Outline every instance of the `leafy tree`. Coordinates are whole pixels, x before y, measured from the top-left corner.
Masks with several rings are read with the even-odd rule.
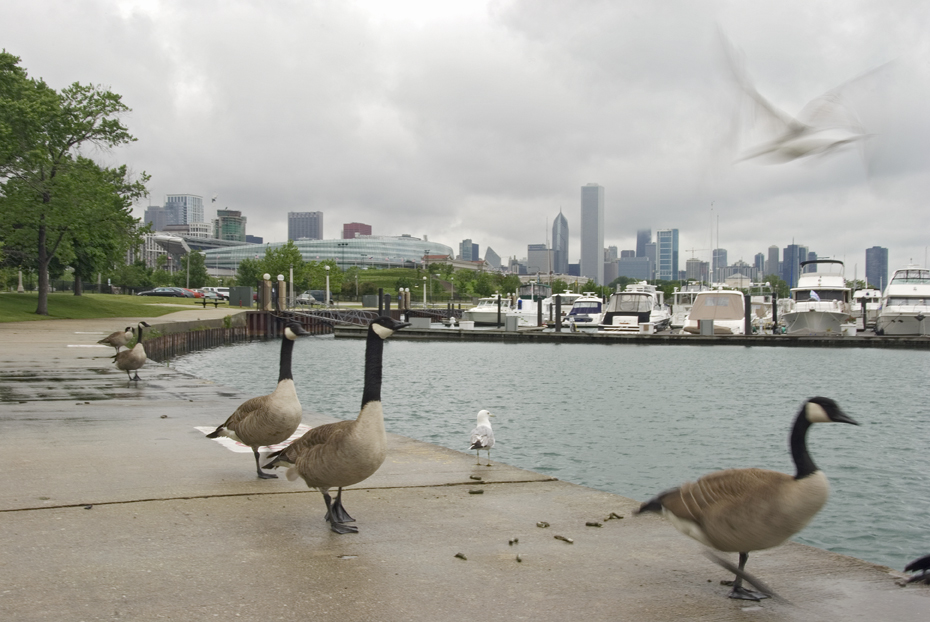
[[[503,292],[510,293],[517,292],[521,286],[520,276],[511,274],[509,275],[498,275],[501,277],[500,284],[500,291]]]
[[[241,261],[237,268],[237,275],[236,279],[237,285],[249,287],[258,287],[264,273],[261,260],[250,258],[246,258]]]
[[[208,277],[204,254],[200,252],[194,251],[181,257],[180,263],[181,265],[180,269],[175,275],[175,283],[180,287],[200,288],[206,286]],[[188,273],[188,264],[189,262],[190,268]]]
[[[97,167],[96,171],[77,152],[83,147],[90,146],[106,150],[135,140],[118,118],[130,109],[122,103],[120,96],[98,86],[75,83],[58,93],[42,81],[30,78],[19,65],[20,59],[4,51],[0,52],[0,177],[4,182],[0,189],[0,224],[5,238],[15,234],[22,242],[34,236],[34,262],[38,273],[39,293],[36,313],[48,316],[49,267],[56,254],[73,259],[72,241],[86,231],[82,227],[101,199],[109,193],[131,201],[144,190],[145,173],[137,184],[112,185],[115,178],[126,181],[125,169],[114,171]]]
[[[779,298],[786,298],[790,296],[790,288],[787,282],[773,274],[771,274],[764,277],[763,282],[768,282],[777,294]]]

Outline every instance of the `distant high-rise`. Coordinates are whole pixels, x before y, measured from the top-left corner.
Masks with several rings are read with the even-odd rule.
[[[472,251],[471,260],[476,262],[481,260],[480,257],[479,244],[475,243],[472,243]]]
[[[679,275],[678,265],[679,255],[679,233],[678,229],[666,229],[664,230],[657,230],[656,235],[657,254],[656,277],[657,279],[669,281],[678,279]]]
[[[711,275],[714,282],[721,283],[725,280],[724,268],[728,265],[727,260],[727,253],[726,249],[718,249],[720,248],[712,250],[712,258]]]
[[[603,257],[604,239],[604,188],[596,183],[589,183],[581,188],[581,255],[580,264],[581,276],[594,280],[597,285],[604,285],[604,275]]]
[[[250,235],[246,234],[246,242],[252,244],[263,244],[263,237]]]
[[[709,279],[710,263],[694,258],[686,260],[686,280],[692,281],[691,280],[709,284],[710,278]]]
[[[163,206],[150,206],[146,208],[144,215],[144,224],[152,224],[152,231],[156,232],[165,230],[165,228],[169,223],[169,212],[167,208]]]
[[[780,272],[779,249],[777,245],[773,245],[768,248],[768,256],[764,268],[764,276],[773,275],[779,276]]]
[[[651,242],[651,229],[639,229],[637,233],[636,252],[635,256],[638,257],[646,256],[646,245]]]
[[[619,257],[622,258],[631,258],[636,257],[635,250],[630,249],[632,250],[624,250],[620,251]]]
[[[888,249],[880,246],[874,246],[866,250],[866,259],[865,268],[867,285],[884,290],[888,283]]]
[[[650,269],[649,276],[644,280],[651,280],[655,278],[655,273],[657,262],[657,247],[655,242],[648,242],[645,246],[644,251],[644,255],[649,261],[648,265]]]
[[[804,253],[804,260],[806,260],[806,247],[801,247],[795,244],[791,244],[783,249],[783,253],[781,278],[788,284],[789,288],[797,285],[800,268],[801,254],[802,248]]]
[[[242,216],[241,211],[235,210],[227,210],[217,209],[217,217],[214,221],[214,236],[216,239],[246,242],[246,217]]]
[[[548,274],[551,269],[552,263],[552,251],[548,249],[546,244],[529,244],[527,251],[527,261],[526,266],[528,275],[537,273],[544,274]]]
[[[323,239],[323,212],[318,211],[316,212],[288,212],[288,240],[295,240],[304,239],[319,240]]]
[[[345,223],[343,226],[342,239],[353,239],[358,236],[368,236],[372,235],[372,229],[371,225],[355,222],[351,223]]]
[[[761,277],[765,275],[763,274],[765,265],[765,255],[762,253],[757,253],[754,257],[754,264],[753,264],[757,280],[761,280]]]
[[[203,201],[201,196],[186,194],[168,194],[165,200],[165,207],[169,214],[169,222],[166,224],[179,224],[204,223],[204,218]]]
[[[473,251],[473,243],[471,239],[465,239],[460,242],[459,247],[459,259],[466,261],[473,261],[474,252]]]
[[[568,222],[561,210],[553,222],[552,231],[553,270],[556,274],[568,274],[569,233]]]
[[[501,259],[499,255],[491,248],[487,246],[485,253],[485,261],[491,268],[498,269],[501,267]]]

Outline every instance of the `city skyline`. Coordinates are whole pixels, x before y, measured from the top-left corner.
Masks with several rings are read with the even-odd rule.
[[[306,3],[208,8],[197,3],[88,1],[77,6],[41,0],[9,0],[0,29],[6,50],[22,58],[22,67],[57,90],[77,82],[106,85],[133,110],[122,119],[138,141],[114,150],[88,153],[102,163],[150,173],[150,198],[182,189],[248,216],[250,231],[268,241],[286,241],[288,211],[323,211],[332,225],[358,220],[387,235],[426,235],[451,245],[468,237],[506,257],[522,255],[527,244],[538,243],[560,207],[569,220],[570,263],[579,260],[581,229],[577,214],[577,188],[594,179],[607,190],[604,244],[633,250],[638,228],[676,227],[680,232],[681,260],[692,257],[691,249],[727,248],[731,263],[798,239],[864,273],[863,249],[878,245],[889,249],[889,269],[926,261],[928,241],[924,200],[930,190],[930,120],[924,112],[930,93],[929,5],[915,0],[892,0],[888,3],[771,1],[752,3],[576,3],[523,1]],[[779,164],[739,160],[763,130],[748,124],[746,90],[736,83],[721,46],[721,30],[743,60],[746,77],[771,104],[791,116],[837,85],[870,136],[861,146]],[[338,228],[327,226],[322,237],[338,238]],[[149,200],[134,208],[140,218]],[[709,250],[693,254],[709,262]]]

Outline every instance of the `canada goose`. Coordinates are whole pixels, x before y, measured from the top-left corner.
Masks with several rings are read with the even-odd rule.
[[[642,504],[636,513],[655,512],[667,517],[678,530],[700,542],[721,551],[739,553],[739,571],[743,571],[749,551],[768,549],[781,544],[804,527],[824,505],[828,496],[829,487],[826,477],[813,462],[806,447],[806,433],[811,424],[826,422],[858,424],[844,413],[831,398],[815,397],[805,401],[796,417],[790,437],[790,448],[797,472],[794,477],[778,472],[754,468],[732,469],[715,472],[662,493]],[[768,596],[742,588],[742,574],[737,573],[729,598],[757,600]]]
[[[294,341],[298,336],[308,334],[297,321],[291,321],[285,326],[280,355],[279,376],[276,388],[271,394],[250,399],[241,404],[231,416],[213,432],[207,435],[207,438],[228,437],[251,447],[254,455],[258,477],[262,479],[277,478],[277,475],[264,473],[260,465],[258,447],[278,444],[290,437],[301,423],[302,417],[302,408],[297,396],[293,379],[291,362]]]
[[[369,324],[366,345],[364,385],[361,409],[357,419],[326,424],[312,429],[286,448],[271,455],[265,468],[287,467],[286,478],[291,481],[302,476],[308,487],[317,489],[322,493],[327,509],[326,518],[332,531],[340,534],[357,532],[359,528],[344,524],[355,520],[345,511],[341,501],[342,489],[366,479],[377,471],[386,457],[386,440],[381,399],[383,342],[394,332],[410,325],[382,315]],[[332,500],[328,490],[338,487],[336,499]]]
[[[915,572],[920,571],[920,573],[913,575],[908,579],[908,583],[917,582],[922,582],[930,584],[930,555],[928,555],[917,559],[908,564],[905,569],[906,572]]]
[[[133,330],[132,326],[127,326],[124,331],[117,331],[98,341],[97,343],[103,345],[107,345],[115,347],[117,353],[119,352],[120,348],[126,346],[133,337]]]
[[[476,450],[476,464],[480,464],[480,450],[487,450],[488,456],[488,462],[487,466],[491,466],[490,461],[490,449],[495,445],[494,437],[489,418],[495,416],[486,410],[480,410],[477,415],[477,426],[471,431],[471,442],[470,449]]]
[[[147,358],[143,344],[143,326],[147,327],[151,326],[143,321],[138,323],[138,331],[136,343],[131,350],[119,351],[112,357],[117,368],[121,370],[126,371],[130,381],[138,381],[140,379],[136,370],[140,369],[145,363]],[[136,371],[135,376],[130,375],[130,371]]]

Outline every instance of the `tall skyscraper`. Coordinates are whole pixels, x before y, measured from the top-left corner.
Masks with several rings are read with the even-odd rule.
[[[480,261],[480,255],[479,244],[476,243],[472,243],[472,252],[471,261]]]
[[[866,250],[866,260],[865,267],[867,284],[876,288],[884,289],[888,283],[888,249],[880,246],[874,246]]]
[[[768,248],[768,256],[765,264],[764,271],[764,276],[773,275],[779,276],[780,272],[779,249],[777,245],[773,245]]]
[[[636,253],[636,257],[646,256],[646,245],[651,242],[651,229],[641,229],[637,231]]]
[[[473,251],[473,243],[471,239],[464,239],[459,245],[459,259],[466,261],[473,261],[474,252]]]
[[[308,239],[315,240],[319,240],[323,239],[323,212],[318,211],[316,212],[288,212],[288,240]]]
[[[560,210],[559,215],[553,220],[552,233],[553,271],[558,274],[568,274],[569,233],[568,223],[567,220]]]
[[[371,225],[355,222],[351,223],[344,223],[343,228],[342,239],[353,239],[357,236],[368,236],[372,235],[372,229]]]
[[[526,265],[528,274],[540,273],[541,274],[548,274],[552,267],[552,251],[548,249],[546,244],[529,244],[527,252],[527,261]]]
[[[712,277],[714,282],[721,283],[724,281],[725,277],[724,270],[728,265],[727,258],[727,253],[726,249],[718,249],[720,248],[712,250]]]
[[[800,253],[802,247],[795,244],[791,244],[783,249],[782,269],[781,278],[787,283],[789,287],[796,287],[800,270],[800,261],[802,261]],[[804,248],[804,260],[806,260],[806,248]]]
[[[501,259],[499,255],[491,248],[487,246],[485,253],[485,262],[491,267],[498,270],[501,266]]]
[[[619,256],[617,246],[612,245],[605,248],[604,262],[610,262],[616,260]]]
[[[604,247],[604,188],[596,183],[589,183],[581,188],[581,255],[580,264],[581,276],[594,280],[597,285],[604,285],[603,251]]]
[[[152,231],[156,232],[165,230],[165,228],[169,223],[169,210],[163,206],[150,206],[146,208],[144,215],[144,224],[152,224]]]
[[[755,271],[755,275],[756,280],[761,280],[764,271],[765,263],[765,255],[762,253],[757,253],[754,257],[754,262],[753,266]]]
[[[651,280],[655,278],[655,273],[657,262],[657,246],[655,242],[649,242],[645,244],[644,251],[644,255],[649,261],[648,265],[649,267],[649,276],[644,278],[646,280]]]
[[[242,215],[241,211],[235,210],[227,210],[217,209],[217,217],[214,221],[214,237],[223,240],[228,240],[246,242],[246,225],[247,219]]]
[[[166,224],[182,224],[201,223],[205,222],[204,218],[203,201],[201,196],[186,194],[168,194],[165,200],[165,207],[169,214],[169,222]]]
[[[679,256],[679,233],[678,229],[666,229],[656,231],[657,259],[656,278],[663,280],[678,280],[679,276],[678,264]]]

